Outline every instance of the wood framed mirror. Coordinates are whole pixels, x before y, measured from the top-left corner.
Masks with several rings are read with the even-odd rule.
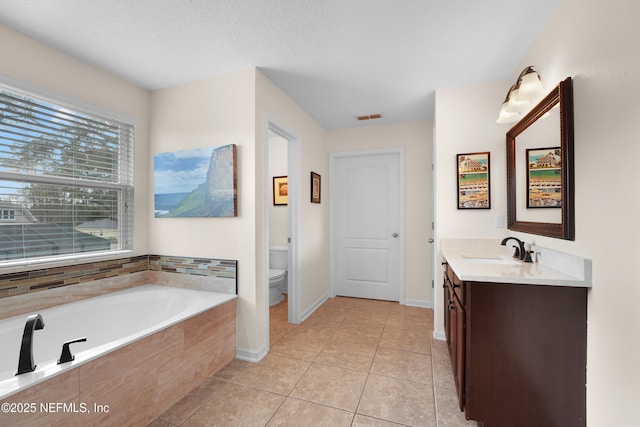
[[[569,240],[575,240],[574,183],[574,135],[572,79],[569,77],[563,81],[506,133],[507,154],[507,205],[508,227],[511,230]]]

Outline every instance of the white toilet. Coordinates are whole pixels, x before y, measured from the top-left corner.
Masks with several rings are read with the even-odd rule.
[[[283,293],[288,291],[287,269],[288,269],[288,246],[271,246],[269,253],[269,306],[273,306],[281,302],[284,298]]]

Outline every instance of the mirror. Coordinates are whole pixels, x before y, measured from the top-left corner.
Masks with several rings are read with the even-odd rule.
[[[575,240],[574,186],[574,153],[573,104],[572,81],[570,77],[563,81],[506,133],[507,150],[507,206],[508,226],[510,230],[570,240]]]

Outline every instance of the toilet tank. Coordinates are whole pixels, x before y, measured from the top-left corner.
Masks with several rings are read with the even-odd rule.
[[[288,269],[288,246],[271,246],[269,254],[269,269],[277,269],[287,271]]]

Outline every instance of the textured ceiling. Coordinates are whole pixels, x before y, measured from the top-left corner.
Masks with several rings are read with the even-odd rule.
[[[433,118],[435,88],[499,80],[511,77],[524,54],[559,0],[0,0],[0,22],[144,88],[153,90],[258,66],[267,76],[327,129],[348,128],[370,123],[389,123]],[[357,123],[352,116],[383,112],[384,119]]]

